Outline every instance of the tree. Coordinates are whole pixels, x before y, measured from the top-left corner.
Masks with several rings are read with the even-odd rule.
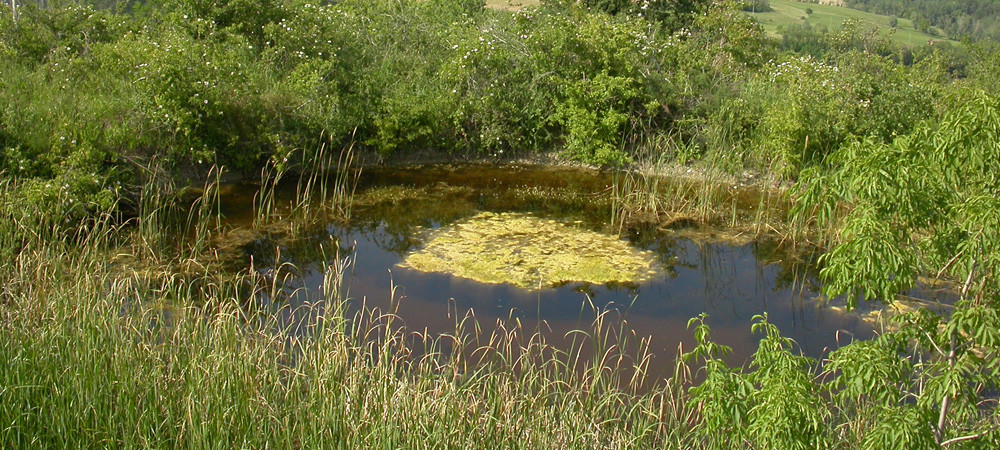
[[[702,382],[691,388],[689,406],[695,413],[694,435],[708,447],[811,448],[932,448],[971,443],[978,448],[996,448],[1000,441],[1000,413],[994,393],[1000,382],[1000,188],[1000,99],[970,88],[951,98],[949,112],[939,121],[924,121],[917,129],[890,142],[861,141],[830,154],[825,167],[815,166],[804,172],[796,191],[794,217],[818,227],[833,247],[821,260],[825,295],[846,297],[852,308],[860,300],[895,302],[896,293],[913,286],[918,276],[927,275],[952,280],[959,300],[948,318],[922,309],[896,316],[884,331],[874,340],[856,341],[832,352],[820,363],[796,354],[794,341],[780,335],[765,315],[754,317],[753,331],[763,335],[748,368],[731,368],[723,362],[729,349],[711,341],[704,315],[690,321],[697,346],[682,357],[683,364],[699,362]]]
[[[936,442],[941,445],[984,437],[998,428],[982,421],[981,399],[988,387],[1000,384],[1000,215],[1000,99],[980,91],[968,89],[951,100],[953,107],[939,123],[925,122],[912,133],[883,144],[865,140],[843,148],[829,157],[826,171],[815,168],[804,172],[797,196],[796,218],[816,224],[834,246],[821,259],[825,294],[830,297],[845,296],[852,307],[861,299],[893,302],[897,294],[913,287],[920,275],[952,280],[959,299],[948,319],[925,311],[900,316],[899,329],[884,336],[907,365],[903,396],[916,399],[915,405],[895,403],[892,408],[915,408],[922,421],[930,420]]]

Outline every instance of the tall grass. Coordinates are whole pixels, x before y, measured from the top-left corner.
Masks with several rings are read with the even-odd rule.
[[[361,174],[362,168],[357,164],[353,141],[342,149],[338,156],[336,163],[336,169],[329,196],[324,196],[327,200],[326,205],[334,217],[346,222],[350,220],[354,196]]]
[[[258,229],[269,223],[279,219],[277,191],[287,172],[288,167],[284,163],[280,164],[270,162],[262,167],[261,172],[261,184],[259,190],[254,194],[253,201],[253,205],[255,213],[253,217],[253,227]]]
[[[694,176],[685,173],[677,174],[685,168],[676,164],[673,159],[679,151],[657,148],[647,150],[633,168],[620,170],[614,174],[611,187],[612,205],[611,218],[614,225],[622,230],[635,223],[648,223],[667,228],[681,228],[691,226],[708,226],[729,228],[735,232],[757,236],[772,235],[783,237],[790,235],[787,225],[788,197],[783,190],[766,184],[748,185],[718,171],[693,169],[685,172],[696,172]],[[659,143],[668,147],[678,146],[674,142]]]
[[[301,163],[294,196],[290,202],[283,204],[279,199],[280,185],[288,170],[288,166],[283,162],[279,164],[272,163],[265,165],[261,172],[261,186],[253,200],[255,211],[253,222],[254,228],[261,229],[280,222],[288,225],[289,234],[293,238],[304,230],[326,220],[349,221],[351,215],[354,195],[362,173],[352,142],[342,148],[337,155],[332,154],[325,142]]]
[[[571,447],[576,448],[684,445],[687,409],[675,384],[648,372],[649,342],[635,338],[624,324],[601,312],[590,327],[566,337],[574,342],[567,350],[548,344],[546,333],[524,329],[517,321],[500,321],[493,328],[458,313],[454,332],[439,336],[401,328],[393,311],[347,307],[343,281],[352,259],[334,256],[325,271],[322,298],[298,311],[287,311],[258,300],[293,284],[296,270],[287,270],[288,276],[264,279],[254,270],[228,277],[195,270],[180,277],[169,269],[191,254],[150,253],[149,241],[170,242],[169,236],[157,236],[141,222],[156,219],[167,208],[150,205],[137,226],[117,226],[113,220],[98,221],[79,239],[30,239],[9,213],[0,216],[0,244],[23,246],[0,276],[0,447],[89,447],[93,446],[192,447]],[[202,202],[185,222],[211,225],[216,213]],[[286,318],[290,313],[308,319],[295,330]]]

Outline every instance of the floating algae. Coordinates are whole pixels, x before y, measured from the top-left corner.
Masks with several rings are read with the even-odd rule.
[[[499,284],[505,283],[523,287],[550,286],[568,282],[581,282],[594,284],[617,283],[637,283],[647,280],[657,273],[656,259],[652,252],[639,250],[616,237],[581,229],[552,220],[516,213],[493,213],[485,212],[432,232],[423,248],[408,255],[399,266],[426,272],[446,273],[484,283]]]

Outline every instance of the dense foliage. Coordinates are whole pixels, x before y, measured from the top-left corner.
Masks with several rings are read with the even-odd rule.
[[[829,297],[844,296],[852,307],[861,299],[893,302],[898,293],[912,287],[920,276],[928,274],[953,282],[957,300],[949,317],[942,317],[923,309],[894,316],[894,325],[873,340],[855,342],[831,352],[822,363],[798,355],[793,341],[782,336],[764,315],[755,318],[754,329],[764,336],[747,370],[730,368],[722,360],[728,349],[712,342],[703,318],[692,320],[699,345],[684,358],[701,362],[706,381],[691,390],[693,404],[702,409],[702,420],[696,429],[710,444],[726,447],[750,444],[770,448],[801,448],[836,447],[838,442],[865,448],[927,448],[966,444],[984,448],[996,447],[1000,438],[1000,414],[995,393],[1000,384],[1000,286],[997,275],[1000,234],[997,169],[1000,165],[1000,102],[978,89],[967,89],[949,99],[955,106],[938,122],[922,121],[911,132],[884,143],[870,138],[843,146],[829,155],[829,168],[813,167],[805,171],[797,190],[797,214],[800,219],[815,220],[833,247],[822,257],[824,290]]]
[[[621,165],[641,155],[714,159],[735,170],[745,166],[789,177],[853,137],[886,139],[935,113],[927,81],[949,77],[938,64],[903,66],[894,62],[892,48],[859,24],[824,36],[812,62],[777,52],[760,27],[740,11],[742,4],[697,2],[596,3],[590,9],[572,2],[549,2],[513,13],[486,9],[477,1],[345,1],[330,5],[300,1],[208,2],[165,0],[99,10],[73,4],[40,8],[29,2],[19,8],[19,20],[12,21],[8,9],[0,23],[0,105],[0,170],[23,179],[42,179],[51,191],[35,188],[38,197],[53,197],[52,186],[64,186],[86,204],[107,204],[93,197],[97,191],[135,182],[139,169],[152,160],[165,161],[181,173],[198,173],[214,163],[253,173],[268,159],[299,161],[323,140],[360,142],[384,157],[403,157],[412,152],[498,158],[560,148],[570,158],[601,165]],[[934,60],[936,51],[917,54],[917,60]],[[79,174],[86,173],[91,181],[82,185]]]
[[[4,368],[0,407],[6,424],[0,442],[26,445],[43,417],[80,440],[43,435],[49,443],[178,444],[226,435],[230,428],[210,421],[218,410],[233,411],[222,397],[198,397],[203,367],[251,374],[219,385],[239,386],[250,411],[267,411],[274,434],[261,436],[236,413],[247,442],[263,445],[278,439],[281,419],[302,427],[294,437],[310,443],[327,433],[289,398],[324,404],[322,383],[381,391],[381,399],[400,398],[418,405],[428,395],[444,395],[444,408],[399,424],[400,411],[388,406],[378,429],[340,429],[357,444],[412,442],[398,428],[410,426],[446,442],[469,444],[440,427],[457,410],[468,431],[492,429],[497,442],[509,443],[517,420],[489,427],[475,415],[492,407],[471,400],[496,399],[499,409],[553,403],[533,420],[532,443],[586,447],[671,442],[679,446],[791,448],[973,445],[996,446],[1000,437],[999,378],[1000,196],[1000,50],[990,41],[961,48],[898,49],[866,22],[849,21],[835,31],[789,27],[774,41],[743,10],[749,4],[724,1],[549,1],[514,12],[485,9],[479,0],[346,0],[332,4],[292,0],[160,0],[99,9],[72,3],[27,4],[0,14],[0,256],[17,262],[0,268]],[[828,297],[887,302],[928,275],[949,285],[959,301],[946,318],[923,311],[902,315],[878,339],[848,344],[821,361],[809,360],[762,315],[753,326],[764,337],[748,368],[728,367],[703,318],[691,322],[699,345],[684,357],[703,376],[689,389],[642,397],[642,407],[622,416],[625,394],[603,383],[598,397],[569,372],[544,372],[560,362],[539,357],[539,378],[507,380],[503,373],[477,372],[462,386],[464,364],[421,367],[417,378],[406,378],[406,359],[381,360],[365,342],[303,342],[305,348],[330,354],[310,362],[336,365],[322,376],[305,376],[271,359],[301,357],[274,351],[270,342],[235,325],[213,328],[194,318],[165,340],[159,328],[131,325],[126,303],[160,295],[186,301],[205,293],[218,305],[238,302],[241,283],[213,280],[197,289],[169,275],[157,291],[143,288],[147,275],[114,273],[102,260],[116,245],[87,233],[97,228],[125,242],[114,226],[94,220],[134,199],[141,217],[164,178],[201,177],[215,164],[255,175],[264,165],[308,171],[313,151],[353,142],[374,157],[502,158],[555,150],[568,158],[601,166],[622,166],[641,159],[692,164],[795,183],[793,220],[826,247],[821,275]],[[140,399],[119,421],[100,422],[112,409],[113,388],[102,382],[104,364]],[[994,33],[982,24],[995,13],[986,2],[961,2],[982,7],[954,20],[952,33]],[[76,395],[102,395],[102,410],[74,420]],[[162,257],[148,247],[163,236],[139,226],[135,253]],[[81,355],[108,347],[143,366],[112,358],[89,364]],[[348,428],[363,422],[331,409],[324,418]],[[569,438],[555,425],[560,416],[581,417]],[[259,354],[258,366],[244,366],[239,354],[248,347]],[[954,2],[905,2],[929,16],[931,3],[945,8]],[[191,265],[187,254],[160,265]],[[147,414],[161,392],[171,400]],[[149,429],[115,428],[133,419]],[[187,356],[160,345],[172,339]],[[343,371],[358,359],[373,365]],[[66,373],[66,365],[84,373],[77,379]],[[64,264],[55,256],[79,251]],[[219,344],[200,345],[203,334]],[[66,392],[51,383],[71,383]]]

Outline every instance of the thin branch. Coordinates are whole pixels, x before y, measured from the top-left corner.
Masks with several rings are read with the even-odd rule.
[[[923,331],[928,340],[937,352],[943,357],[948,355],[935,343],[933,335],[932,337],[928,331]],[[916,321],[911,321],[911,325],[916,325]]]
[[[965,253],[965,250],[963,249],[956,254],[940,269],[935,277],[936,279],[940,279],[944,272],[946,272],[959,258],[961,256]]]
[[[939,441],[944,438],[945,432],[945,426],[951,398],[951,394],[946,393],[941,402],[941,407],[938,420],[937,429],[938,439]],[[953,368],[955,364],[956,351],[957,331],[952,331],[951,342],[951,347],[947,359],[949,368]]]
[[[961,299],[965,301],[973,280],[973,275],[977,265],[978,265],[978,261],[974,261],[970,270],[966,281],[963,287],[961,294]]]
[[[974,435],[968,435],[950,439],[939,444],[943,447],[952,444],[960,442],[978,439],[982,437],[999,428],[1000,428],[1000,425],[994,425],[989,428],[981,432]]]
[[[945,394],[941,401],[941,407],[939,415],[936,433],[937,433],[939,443],[944,438],[945,432],[945,427],[951,396],[950,394]],[[953,328],[950,338],[950,347],[947,359],[949,368],[954,368],[956,359],[958,331]],[[966,298],[972,282],[977,263],[974,261],[970,270],[966,281],[962,291],[962,300]]]

